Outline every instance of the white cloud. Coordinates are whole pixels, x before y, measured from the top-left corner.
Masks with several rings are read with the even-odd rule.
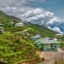
[[[25,13],[22,15],[21,14],[22,18],[24,15],[24,19],[26,16],[26,18],[32,16],[34,16],[31,18],[37,17],[35,18],[44,17],[51,17],[55,14],[49,11],[44,10],[40,8],[35,8],[37,9],[32,8],[34,9],[29,10]]]
[[[25,13],[22,15],[21,14],[22,18],[24,15],[24,18],[27,18],[28,17],[33,19],[34,18],[44,17],[47,16],[51,16],[52,14],[50,11],[48,14],[48,12],[42,9],[38,8],[34,9],[34,8],[30,10],[29,10]],[[30,17],[30,16],[31,16],[32,17]]]
[[[28,10],[23,14],[21,15],[21,19],[22,17],[23,19],[32,23],[40,24],[39,23],[41,24],[46,23],[46,25],[51,24],[55,22],[59,22],[61,20],[57,18],[59,17],[54,16],[54,13],[53,13],[49,11],[43,10],[45,9],[38,8],[34,9],[36,8],[33,8]],[[39,21],[38,22],[38,20],[39,20]]]
[[[34,3],[42,3],[48,1],[46,0],[5,0],[7,1],[3,0],[0,0],[0,5],[3,6],[11,6],[9,7],[13,6],[17,6],[24,5],[24,7],[26,3],[28,5],[33,2]]]
[[[63,33],[60,29],[60,28],[56,26],[52,28],[49,26],[47,27],[52,30],[63,34]]]
[[[48,16],[52,17],[52,16],[55,14],[49,11],[46,11],[45,15]]]
[[[54,24],[52,23],[57,22],[61,21],[58,17],[54,17],[50,19],[47,24]]]
[[[13,15],[19,17],[19,18],[27,19],[29,22],[30,20],[37,20],[41,18],[41,21],[43,21],[43,18],[46,18],[47,19],[47,22],[50,19],[50,17],[53,17],[54,13],[51,12],[49,11],[47,11],[42,8],[34,8],[35,7],[30,5],[30,2],[33,4],[33,3],[39,3],[39,2],[42,3],[48,1],[48,0],[6,0],[6,1],[5,0],[0,0],[0,9],[11,15]],[[50,23],[52,20],[50,20]],[[26,4],[28,4],[26,5]],[[2,7],[2,6],[4,6]],[[28,6],[29,5],[29,6]],[[49,18],[48,17],[49,17]],[[46,21],[46,20],[45,20]]]
[[[27,12],[20,16],[22,16],[27,17],[33,15],[39,14],[43,12],[42,11],[40,8],[35,8],[37,9],[32,9],[27,11]]]

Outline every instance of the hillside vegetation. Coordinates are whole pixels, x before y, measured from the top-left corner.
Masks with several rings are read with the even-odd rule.
[[[0,62],[3,62],[7,64],[19,64],[17,63],[29,60],[34,59],[38,57],[36,54],[36,49],[31,40],[28,40],[30,39],[26,37],[22,34],[19,34],[15,32],[24,30],[21,26],[19,30],[19,27],[15,27],[15,25],[16,23],[21,21],[21,20],[15,17],[6,15],[5,13],[1,12],[0,13],[0,24],[3,24],[3,29],[4,29],[3,33],[0,33]],[[13,24],[10,23],[13,22]],[[1,25],[0,27],[2,27]]]
[[[55,35],[56,33],[42,26],[35,25],[30,23],[24,23],[24,26],[15,26],[16,23],[23,22],[23,21],[15,17],[6,15],[6,14],[1,11],[0,12],[0,24],[3,24],[3,26],[1,26],[0,27],[3,27],[4,30],[3,33],[0,33],[0,62],[5,62],[7,64],[19,64],[17,63],[25,61],[38,58],[37,53],[36,55],[36,50],[38,50],[35,46],[33,40],[32,42],[31,37],[35,36],[36,34],[40,34],[42,38],[43,37],[46,37],[55,38],[53,37],[60,38],[58,39],[63,41],[62,38]]]

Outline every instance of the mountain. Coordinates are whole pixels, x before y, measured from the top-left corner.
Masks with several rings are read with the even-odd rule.
[[[54,38],[56,36],[56,34],[59,34],[60,30],[58,29],[58,27],[61,29],[62,32],[64,29],[63,27],[64,27],[64,23],[63,22],[60,22],[60,23],[59,22],[54,22],[53,24],[48,24],[48,26],[46,26],[47,22],[44,22],[43,25],[39,25],[39,23],[38,24],[34,24],[35,23],[27,22],[27,21],[24,21],[16,17],[8,15],[1,11],[0,12],[1,15],[0,15],[0,23],[4,24],[4,26],[3,27],[5,28],[5,31],[10,31],[10,32],[17,32],[17,31],[22,31],[28,29],[28,28],[31,28],[31,30],[28,30],[28,33],[30,33],[30,31],[33,31],[31,32],[32,33],[32,37],[33,35],[40,34],[42,37],[51,37],[51,38]],[[24,24],[24,26],[20,26],[21,28],[14,26],[16,23],[23,23]],[[55,28],[56,30],[53,29],[54,27],[57,27]],[[51,29],[49,29],[48,27],[51,27]],[[13,22],[13,24],[11,24]],[[51,15],[51,14],[50,14]],[[46,18],[45,18],[46,19]],[[34,22],[35,22],[35,21]],[[43,21],[42,21],[43,22]],[[27,32],[26,33],[27,33]],[[33,33],[32,33],[33,32]],[[59,37],[59,36],[58,37]]]
[[[55,31],[60,33],[64,33],[64,29],[63,29],[63,26],[61,24],[64,24],[64,21],[56,16],[56,17],[55,14],[49,11],[46,11],[47,10],[41,9],[41,8],[31,9],[31,10],[26,11],[24,14],[21,14],[20,18],[22,18],[23,19],[23,21],[26,21],[32,23],[32,24],[38,24],[38,25],[41,25],[47,27],[47,28],[50,27],[51,30]],[[55,26],[53,28],[51,26]],[[50,26],[50,25],[52,25]]]
[[[15,22],[21,21],[19,20],[21,19],[8,15],[1,11],[0,12],[0,23],[4,24],[8,24],[8,23],[16,21]]]
[[[31,22],[24,22],[21,20],[13,16],[6,15],[5,13],[1,12],[0,13],[0,24],[3,24],[3,26],[1,26],[0,27],[3,27],[4,31],[4,32],[1,33],[0,31],[0,62],[3,62],[7,64],[19,64],[17,63],[30,60],[37,59],[40,57],[36,54],[36,51],[40,50],[39,49],[35,47],[34,43],[31,38],[32,37],[38,34],[43,38],[45,37],[56,38],[57,38],[62,41],[64,40],[64,36],[58,37],[60,36],[56,36],[57,32],[50,30],[44,26],[30,23]],[[15,24],[20,23],[21,22],[25,25],[19,26],[15,26]],[[10,23],[13,22],[12,24]]]
[[[43,17],[41,20],[41,18],[37,20],[34,20],[30,21],[30,23],[35,24],[46,27],[47,28],[53,31],[64,34],[64,22],[63,22],[59,21],[61,22],[56,22],[54,21],[53,23],[49,23],[48,19],[47,21],[46,19],[48,18],[43,19]],[[27,22],[28,22],[28,21],[27,20]]]
[[[7,15],[1,11],[0,12],[0,24],[4,24],[2,25],[0,25],[0,27],[3,27],[2,29],[5,30],[1,32],[0,30],[0,62],[3,62],[5,64],[19,64],[17,63],[22,62],[26,60],[27,62],[29,60],[38,58],[37,54],[36,53],[36,48],[31,40],[26,36],[24,35],[26,34],[20,34],[15,32],[23,31],[24,29],[24,27],[19,27],[15,26],[15,24],[21,22],[19,21],[23,21],[15,17]],[[14,22],[12,25],[11,22]],[[1,31],[1,28],[0,29]]]

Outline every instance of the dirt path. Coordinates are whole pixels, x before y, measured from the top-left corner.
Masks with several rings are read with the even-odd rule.
[[[58,52],[50,51],[48,52],[40,52],[39,54],[41,58],[44,57],[45,61],[44,61],[38,64],[54,64],[54,61],[55,57],[60,53]]]

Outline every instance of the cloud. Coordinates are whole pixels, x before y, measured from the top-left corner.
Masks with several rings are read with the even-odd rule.
[[[53,24],[55,22],[60,22],[62,20],[55,16],[54,17],[50,19],[47,23],[48,24]]]
[[[23,14],[21,15],[21,19],[22,18],[27,21],[32,23],[39,24],[40,22],[41,25],[45,23],[47,24],[45,25],[52,24],[55,22],[59,22],[61,20],[59,18],[54,15],[55,14],[49,11],[47,11],[41,8],[33,8],[28,10]]]
[[[25,7],[26,3],[28,5],[31,3],[42,3],[48,1],[46,0],[5,0],[7,1],[3,0],[0,0],[0,5],[3,6],[8,6],[12,7],[15,6],[19,6],[24,5]]]
[[[60,33],[63,34],[63,33],[60,28],[56,26],[52,28],[49,26],[47,26],[49,27],[47,28]]]
[[[49,13],[44,10],[39,8],[34,8],[36,9],[32,8],[34,9],[29,10],[25,13],[22,15],[20,15],[24,17],[24,18],[36,16],[37,17],[42,16],[48,16],[49,14],[52,15],[52,13]],[[45,14],[45,12],[46,12],[46,13]],[[38,15],[39,15],[40,16],[38,16]]]
[[[41,8],[37,7],[37,9],[34,5],[33,7],[33,4],[37,4],[42,3],[49,1],[50,0],[5,0],[7,1],[3,0],[0,0],[0,9],[7,13],[8,14],[19,17],[19,18],[23,18],[24,17],[30,19],[31,19],[32,16],[32,19],[40,18],[41,16],[41,18],[47,16],[48,17],[49,16],[51,17],[55,14],[53,13],[52,12],[43,10],[43,8]],[[34,9],[34,7],[35,7],[35,8]],[[39,15],[39,16],[38,17],[38,15]]]
[[[32,9],[27,11],[27,12],[22,15],[22,16],[27,17],[33,15],[39,14],[42,13],[42,10],[38,8],[34,9]]]

